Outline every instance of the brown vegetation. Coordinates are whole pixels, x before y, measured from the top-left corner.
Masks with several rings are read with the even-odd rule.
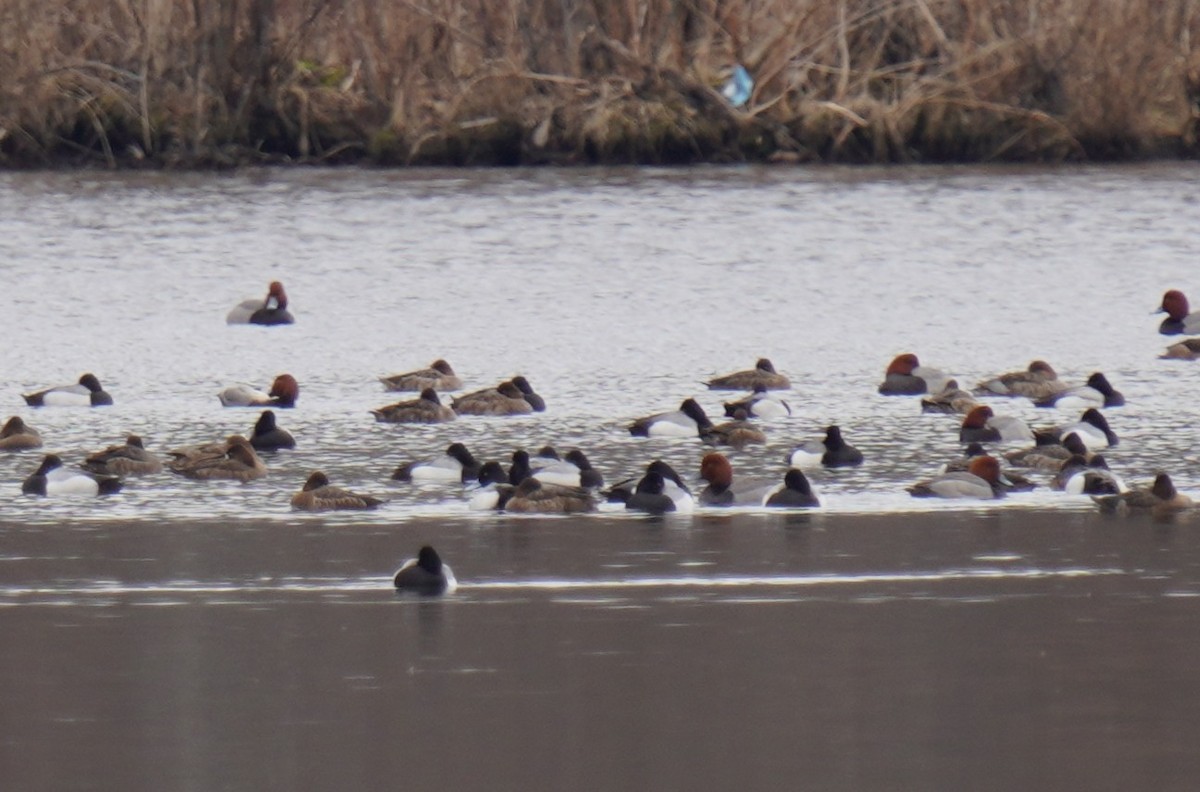
[[[279,161],[470,164],[563,162],[830,161],[1060,160],[1195,155],[1200,96],[1200,6],[1187,0],[452,0],[1,0],[0,5],[0,165],[79,163],[216,166]],[[716,90],[735,61],[744,64],[757,81],[749,105],[735,111]]]

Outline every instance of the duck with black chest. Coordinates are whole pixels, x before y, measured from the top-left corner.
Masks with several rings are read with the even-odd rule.
[[[917,355],[910,353],[904,353],[895,357],[885,371],[885,378],[878,388],[880,395],[918,395],[928,393],[936,393],[944,389],[950,378],[938,369],[922,366]]]
[[[43,458],[37,470],[22,482],[22,494],[53,497],[62,496],[93,496],[115,494],[121,490],[123,483],[115,476],[98,476],[67,470],[63,465],[62,459],[56,454],[47,454]]]
[[[1124,406],[1125,402],[1124,396],[1113,388],[1111,384],[1102,372],[1092,372],[1085,385],[1070,387],[1043,398],[1034,400],[1034,405],[1038,407],[1057,407],[1062,409],[1081,410],[1092,407],[1097,408]]]
[[[785,474],[783,487],[772,492],[765,501],[765,506],[773,508],[812,508],[821,506],[819,499],[812,489],[810,482],[802,471],[796,468],[790,468]]]
[[[695,399],[689,398],[683,401],[678,410],[659,413],[637,419],[629,427],[630,435],[640,437],[694,437],[699,435],[702,431],[711,427],[712,423],[703,409]]]
[[[997,416],[989,405],[978,405],[965,416],[960,429],[959,440],[964,443],[977,442],[983,443],[997,442],[1033,441],[1034,437],[1032,430],[1021,420],[1012,416]]]
[[[928,480],[920,481],[906,489],[914,497],[935,497],[953,499],[973,499],[988,500],[1002,498],[1010,481],[1003,475],[1000,462],[995,458],[985,454],[973,458],[969,464],[967,472],[948,472]]]
[[[699,504],[706,506],[762,506],[768,496],[772,494],[779,486],[775,483],[744,479],[738,479],[735,485],[733,466],[722,453],[712,452],[704,456],[701,461],[700,476],[708,484],[698,495]]]
[[[111,406],[113,402],[112,396],[105,391],[97,377],[91,373],[84,373],[75,384],[55,386],[23,395],[26,405],[34,407],[57,406]]]
[[[739,410],[743,410],[747,417],[765,419],[787,417],[791,416],[791,409],[787,402],[770,393],[768,389],[762,384],[756,384],[750,395],[738,400],[723,404],[726,416],[734,417]]]
[[[1188,299],[1181,290],[1172,289],[1164,293],[1160,307],[1156,313],[1166,313],[1167,317],[1160,324],[1159,333],[1165,335],[1195,335],[1200,334],[1200,311],[1191,313]]]
[[[268,326],[294,324],[294,318],[288,310],[288,297],[281,282],[274,281],[269,284],[268,293],[264,299],[251,299],[241,302],[228,313],[226,321],[229,325],[244,324]]]
[[[462,442],[454,442],[448,446],[444,453],[429,459],[401,464],[394,471],[391,478],[398,481],[467,483],[476,479],[480,469],[480,463]]]
[[[436,551],[429,544],[421,547],[416,558],[407,561],[393,574],[393,584],[396,589],[424,595],[438,595],[452,593],[457,587],[457,580],[449,565],[444,563]]]
[[[839,426],[831,425],[826,428],[823,440],[806,442],[789,453],[787,461],[790,467],[811,469],[824,466],[830,468],[861,466],[864,458],[860,451],[845,441]]]
[[[291,433],[277,425],[276,413],[268,409],[261,413],[254,426],[250,435],[249,442],[257,451],[277,451],[283,449],[291,449],[295,447],[295,440]]]

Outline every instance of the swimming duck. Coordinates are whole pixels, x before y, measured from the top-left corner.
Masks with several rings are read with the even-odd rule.
[[[1077,454],[1064,462],[1060,470],[1051,480],[1050,485],[1052,489],[1061,490],[1069,494],[1086,494],[1090,495],[1119,494],[1129,490],[1124,482],[1111,471],[1102,455],[1096,454],[1089,460]]]
[[[509,483],[509,477],[499,462],[489,461],[480,466],[476,479],[477,486],[471,492],[468,502],[469,509],[476,511],[502,510],[505,504],[516,488]]]
[[[582,513],[596,511],[596,505],[591,491],[582,487],[565,486],[541,481],[533,475],[518,483],[503,503],[504,511],[522,513]]]
[[[587,489],[598,489],[603,486],[603,475],[593,468],[590,461],[580,449],[571,449],[561,461],[540,455],[537,459],[531,461],[532,475],[544,483],[551,483],[571,487],[581,487]]]
[[[1168,347],[1160,359],[1170,359],[1193,360],[1200,358],[1200,338],[1187,338],[1180,342],[1172,345]]]
[[[777,484],[764,482],[739,480],[735,486],[732,465],[722,453],[713,452],[705,455],[701,460],[700,477],[709,484],[699,493],[698,498],[701,505],[712,506],[726,506],[739,505],[762,506],[769,495],[779,488]]]
[[[904,353],[895,357],[886,370],[884,382],[879,385],[878,392],[883,395],[917,395],[929,392],[936,393],[943,390],[950,378],[939,370],[921,366],[918,357],[911,353]]]
[[[953,459],[944,466],[942,473],[957,472],[969,472],[971,461],[976,457],[981,456],[987,453],[984,447],[978,442],[971,442],[964,450],[963,456]],[[1032,480],[1018,473],[1008,470],[1004,470],[1003,475],[1007,482],[1001,484],[1005,492],[1019,492],[1030,491],[1036,488],[1037,484]]]
[[[1189,313],[1189,303],[1182,291],[1172,289],[1165,292],[1158,313],[1167,313],[1167,318],[1162,321],[1159,328],[1160,335],[1175,335],[1180,334],[1191,335],[1200,334],[1200,311]]]
[[[480,471],[480,464],[463,443],[455,442],[448,446],[443,454],[428,460],[406,463],[397,467],[391,477],[394,481],[433,481],[465,483],[476,479]]]
[[[240,384],[227,387],[217,394],[221,404],[226,407],[242,407],[246,406],[288,408],[294,407],[299,394],[298,383],[290,373],[276,376],[269,392],[264,392],[248,385]]]
[[[520,374],[511,379],[512,384],[517,387],[521,394],[523,399],[528,403],[534,412],[544,412],[546,408],[543,398],[535,392],[526,378]]]
[[[713,378],[706,383],[709,389],[718,390],[751,390],[760,385],[767,390],[782,390],[790,388],[790,382],[787,377],[777,372],[769,359],[761,358],[756,361],[754,369],[741,371]]]
[[[393,577],[393,582],[396,589],[413,591],[424,595],[435,595],[451,593],[457,588],[457,581],[449,565],[445,564],[431,546],[421,546],[417,558],[406,561],[396,572]]]
[[[7,451],[13,451],[28,450],[38,448],[43,444],[39,433],[34,429],[26,424],[20,416],[11,416],[0,430],[0,450]]]
[[[399,402],[370,411],[378,422],[401,423],[440,423],[456,420],[457,414],[453,409],[441,403],[437,393],[431,388],[425,388],[418,398]]]
[[[267,468],[246,439],[239,435],[232,435],[223,443],[170,451],[173,458],[167,463],[170,470],[186,477],[199,480],[231,480],[247,482],[267,475]]]
[[[960,430],[960,442],[966,443],[975,442],[996,442],[1031,441],[1035,438],[1032,430],[1020,419],[1010,416],[996,416],[988,405],[979,405],[971,410],[964,418]]]
[[[1118,445],[1118,438],[1112,430],[1103,414],[1095,408],[1087,408],[1078,422],[1061,426],[1040,430],[1035,433],[1038,443],[1055,442],[1071,433],[1076,434],[1090,452]]]
[[[97,377],[90,373],[84,373],[76,384],[57,386],[22,395],[27,405],[35,407],[50,406],[106,406],[114,404],[112,398],[102,387]]]
[[[630,435],[642,437],[695,437],[704,429],[711,427],[711,422],[703,409],[695,399],[689,398],[683,401],[678,410],[656,414],[637,419],[629,427]]]
[[[743,410],[747,417],[768,419],[782,417],[787,417],[791,415],[790,407],[787,402],[775,396],[771,395],[766,387],[760,383],[754,386],[752,393],[748,396],[741,399],[723,404],[726,416],[734,417],[738,410]]]
[[[1003,474],[998,460],[986,454],[972,458],[967,472],[948,472],[929,480],[919,482],[906,489],[914,497],[936,497],[958,499],[996,499],[1004,496],[1004,487],[1007,481]]]
[[[457,390],[462,387],[462,381],[456,374],[448,362],[443,359],[437,359],[428,368],[381,377],[380,380],[387,391],[421,391],[428,387],[442,392]]]
[[[290,502],[292,509],[307,511],[354,510],[368,510],[376,508],[385,501],[369,496],[357,494],[331,485],[327,476],[321,471],[314,471],[307,479],[301,491],[293,495]]]
[[[627,510],[640,511],[652,514],[661,514],[678,511],[675,500],[664,492],[665,483],[661,474],[655,471],[649,471],[637,483],[635,491],[630,495],[625,504]]]
[[[960,414],[964,415],[970,412],[978,403],[974,395],[960,388],[956,379],[949,379],[942,390],[921,400],[922,412],[931,413]]]
[[[669,464],[657,458],[646,466],[645,473],[657,473],[664,481],[664,492],[681,506],[683,511],[691,511],[694,501],[690,490],[675,470]],[[636,485],[640,479],[632,478],[618,482],[600,494],[610,503],[627,503],[630,497],[634,494]]]
[[[726,445],[739,450],[748,445],[766,443],[765,433],[746,419],[746,413],[740,410],[735,413],[733,420],[716,425],[698,428],[698,435],[703,442],[710,445]]]
[[[1016,397],[1021,396],[1036,400],[1046,398],[1066,389],[1066,385],[1059,380],[1055,371],[1048,363],[1042,360],[1033,360],[1026,370],[1001,374],[979,383],[974,391],[978,395]]]
[[[280,281],[274,281],[269,284],[268,294],[264,300],[251,299],[244,301],[232,309],[227,316],[227,324],[283,325],[294,323],[294,318],[287,310],[288,298]]]
[[[863,454],[844,440],[839,425],[829,425],[825,431],[825,438],[821,441],[810,441],[795,448],[789,455],[787,461],[790,467],[799,468],[814,468],[821,466],[833,468],[838,467],[851,467],[861,465],[863,461]]]
[[[1033,468],[1050,472],[1055,472],[1061,469],[1063,463],[1075,455],[1082,456],[1086,461],[1092,454],[1085,446],[1076,433],[1072,432],[1062,438],[1061,443],[1049,443],[1037,444],[1031,447],[1006,453],[1004,458],[1015,467]]]
[[[82,466],[84,470],[94,474],[113,476],[147,474],[159,473],[162,469],[162,462],[156,455],[145,449],[142,438],[132,434],[127,436],[125,444],[111,446],[102,451],[96,452],[87,456]]]
[[[1159,472],[1150,487],[1134,487],[1123,493],[1103,495],[1093,495],[1092,499],[1100,508],[1101,512],[1126,514],[1139,510],[1149,510],[1153,517],[1164,517],[1193,508],[1194,504],[1191,498],[1177,491],[1169,475]]]
[[[1048,396],[1033,401],[1036,407],[1058,407],[1064,409],[1082,410],[1091,407],[1112,407],[1123,406],[1125,402],[1124,396],[1113,388],[1103,373],[1094,371],[1089,377],[1085,385],[1066,388]]]
[[[820,507],[820,501],[813,492],[810,484],[804,473],[796,468],[790,468],[785,474],[783,488],[777,490],[766,498],[765,506],[775,508],[801,508]]]
[[[472,392],[452,400],[451,407],[459,415],[507,416],[530,414],[535,410],[518,386],[511,381],[505,381],[494,387]]]
[[[35,472],[25,479],[22,485],[22,493],[43,496],[76,495],[93,496],[118,493],[122,486],[120,480],[115,477],[98,477],[65,469],[61,458],[55,454],[46,454]]]
[[[258,451],[276,451],[282,449],[290,449],[295,447],[294,437],[286,430],[277,426],[276,417],[273,411],[268,409],[263,411],[252,430],[249,440],[250,444]]]

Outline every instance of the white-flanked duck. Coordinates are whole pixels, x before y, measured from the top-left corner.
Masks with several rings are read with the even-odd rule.
[[[454,442],[448,446],[444,453],[430,459],[401,464],[393,472],[391,478],[398,481],[467,483],[476,479],[480,470],[481,465],[462,442]]]
[[[1036,407],[1057,407],[1062,409],[1081,410],[1091,407],[1100,408],[1123,406],[1125,402],[1124,396],[1114,389],[1102,372],[1094,372],[1089,377],[1085,385],[1066,388],[1046,397],[1033,400]]]
[[[774,395],[762,384],[757,384],[750,395],[735,401],[724,403],[725,416],[732,417],[741,409],[748,417],[767,419],[791,416],[791,409],[787,402]]]
[[[811,508],[820,506],[819,499],[812,489],[810,482],[802,471],[796,468],[791,468],[785,473],[783,487],[774,491],[767,498],[764,505],[773,508]]]
[[[91,373],[84,373],[75,384],[56,386],[22,395],[27,405],[35,407],[52,406],[108,406],[113,404],[112,397],[104,390],[96,376]]]
[[[965,416],[960,428],[959,441],[963,443],[978,442],[1013,442],[1034,441],[1034,433],[1024,421],[1012,416],[997,416],[989,405],[978,405]]]
[[[275,378],[269,391],[265,392],[244,383],[227,387],[217,394],[221,404],[226,407],[265,407],[288,408],[294,407],[299,395],[298,383],[291,374],[281,374]]]
[[[831,425],[826,428],[824,439],[820,441],[810,441],[795,448],[788,456],[787,461],[790,467],[811,469],[819,467],[854,467],[862,464],[863,458],[861,451],[847,443],[838,425]]]
[[[1090,452],[1118,445],[1118,437],[1111,429],[1105,417],[1098,409],[1090,408],[1083,412],[1079,421],[1074,423],[1036,431],[1038,443],[1053,442],[1072,433],[1076,434]]]
[[[281,282],[274,281],[269,284],[268,293],[264,299],[251,299],[243,301],[232,309],[226,317],[227,324],[283,325],[294,323],[294,318],[288,310],[288,298]]]
[[[939,370],[921,365],[918,356],[912,353],[904,353],[895,357],[885,371],[885,378],[878,388],[878,392],[883,395],[916,395],[941,392],[951,378]]]
[[[637,419],[629,427],[630,435],[642,437],[697,437],[701,430],[711,427],[711,422],[703,409],[695,399],[689,398],[683,401],[678,410],[656,414]]]
[[[119,492],[122,486],[119,478],[108,476],[99,477],[65,469],[62,460],[57,454],[47,454],[43,459],[36,471],[24,480],[21,493],[42,496],[68,496],[72,495],[89,496],[112,494]]]
[[[457,581],[449,565],[444,563],[436,551],[430,546],[421,546],[417,558],[408,560],[394,573],[393,580],[394,587],[399,590],[405,590],[426,595],[436,595],[452,593],[457,588]]]

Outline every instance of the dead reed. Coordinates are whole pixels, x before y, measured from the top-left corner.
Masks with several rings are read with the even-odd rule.
[[[0,166],[96,163],[108,165],[217,166],[280,161],[478,164],[769,160],[878,162],[1100,159],[1196,155],[1200,101],[1200,54],[1191,44],[1200,32],[1200,6],[1190,0],[514,0],[0,0]],[[748,105],[734,110],[717,91],[732,63],[743,63],[757,82]]]

